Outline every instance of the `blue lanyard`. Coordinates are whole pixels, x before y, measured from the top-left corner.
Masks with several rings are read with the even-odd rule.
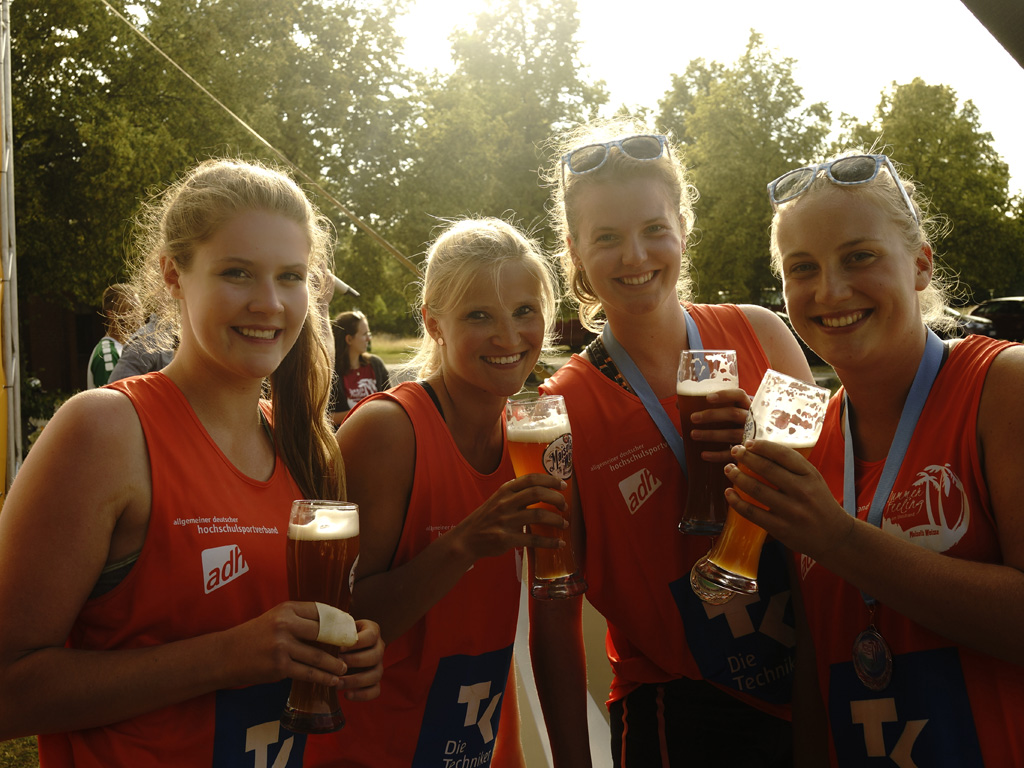
[[[602,332],[602,341],[610,357],[627,382],[639,398],[673,452],[685,476],[687,472],[684,447],[682,438],[643,375],[625,350],[614,337],[607,321]],[[690,350],[698,351],[704,349],[696,323],[684,309],[688,340]]]
[[[943,343],[935,333],[928,329],[925,349],[902,412],[893,441],[887,455],[881,476],[871,501],[867,522],[877,527],[881,526],[882,516],[918,421],[941,365],[945,348]],[[855,479],[855,460],[852,435],[849,423],[850,403],[844,392],[844,420],[845,440],[844,465],[843,507],[853,517],[857,518],[857,501]],[[875,602],[874,598],[862,593],[866,603],[872,606]]]

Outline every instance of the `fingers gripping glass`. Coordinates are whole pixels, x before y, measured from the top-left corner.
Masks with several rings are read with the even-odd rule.
[[[607,161],[611,147],[617,147],[621,152],[634,159],[643,161],[656,160],[663,156],[667,142],[666,135],[635,135],[618,140],[582,146],[565,154],[562,158],[562,185],[565,185],[566,167],[572,175],[585,174],[599,169]]]
[[[808,189],[819,172],[823,170],[832,183],[842,186],[858,185],[873,181],[884,164],[900,192],[915,222],[919,221],[917,213],[890,159],[885,155],[859,155],[841,158],[830,162],[801,168],[789,171],[768,184],[767,189],[773,208],[797,197]]]

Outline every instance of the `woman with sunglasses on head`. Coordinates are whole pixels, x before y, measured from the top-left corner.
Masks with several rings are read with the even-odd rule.
[[[318,648],[319,613],[315,603],[288,601],[285,547],[291,502],[303,498],[343,498],[344,470],[325,411],[331,373],[317,298],[330,282],[330,227],[290,177],[261,165],[214,159],[195,166],[147,208],[133,283],[144,315],[152,313],[165,333],[181,340],[173,360],[165,369],[76,395],[52,418],[19,472],[0,517],[0,739],[38,732],[42,766],[252,766],[255,753],[277,765],[302,766],[306,737],[282,730],[280,723],[292,676],[342,688],[348,700],[365,700],[377,696],[383,650],[376,624],[360,619],[357,643],[338,658]]]
[[[352,712],[348,725],[333,737],[333,755],[345,765],[371,768],[460,765],[523,766],[512,657],[521,591],[523,546],[558,547],[558,540],[524,533],[524,525],[536,523],[564,527],[564,519],[553,511],[527,508],[540,500],[564,509],[560,480],[545,474],[515,478],[504,433],[506,399],[520,391],[535,366],[554,322],[554,277],[537,245],[508,223],[494,218],[455,222],[438,237],[427,252],[420,307],[423,332],[418,352],[408,367],[421,377],[359,402],[336,433],[347,463],[350,499],[360,504],[361,550],[353,601],[360,614],[377,619],[388,646],[385,656],[386,685],[372,708]]]
[[[771,508],[767,513],[728,493],[731,506],[797,552],[801,587],[812,644],[798,641],[800,678],[809,684],[798,693],[811,706],[794,709],[794,725],[811,751],[803,765],[863,766],[875,759],[931,767],[1024,765],[1024,519],[1019,511],[1024,492],[1021,385],[1024,380],[1024,347],[976,336],[943,343],[929,327],[944,318],[942,288],[936,279],[931,240],[935,221],[924,216],[911,181],[902,179],[883,155],[855,155],[789,172],[770,184],[773,265],[781,273],[789,315],[802,339],[835,369],[843,385],[831,402],[823,433],[808,462],[792,451],[758,441],[734,448],[734,457],[777,487],[776,491],[729,467],[734,484]]]
[[[387,390],[389,383],[389,376],[385,364],[381,358],[368,352],[369,344],[372,337],[365,314],[357,310],[340,313],[331,324],[335,347],[335,376],[331,391],[330,410],[334,424],[339,426],[350,409],[370,394]]]
[[[740,441],[749,398],[768,367],[811,381],[811,373],[795,338],[773,312],[754,306],[692,305],[685,246],[693,225],[692,192],[679,157],[665,136],[647,134],[632,122],[618,121],[585,127],[558,139],[557,163],[547,175],[554,189],[552,212],[565,278],[586,326],[602,332],[598,339],[543,384],[543,392],[564,395],[573,429],[576,503],[571,530],[578,541],[577,557],[589,586],[587,597],[608,622],[607,651],[614,675],[610,695],[613,759],[616,766],[746,765],[782,766],[790,763],[789,694],[793,644],[785,556],[770,546],[762,559],[763,593],[749,604],[707,609],[690,587],[690,568],[708,551],[709,539],[678,532],[686,490],[684,471],[666,442],[680,439],[675,380],[682,349],[737,349],[741,388],[709,396],[707,409],[694,416],[694,439],[733,443]],[[531,651],[553,751],[558,767],[590,764],[586,716],[585,662],[580,629],[582,598],[531,603]],[[658,409],[670,417],[676,436],[662,434],[654,422]],[[734,430],[703,430],[700,423],[733,422]],[[729,454],[717,450],[704,456],[723,465]]]

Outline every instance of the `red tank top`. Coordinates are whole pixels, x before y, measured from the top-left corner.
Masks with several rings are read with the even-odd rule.
[[[914,764],[931,768],[1024,765],[1024,666],[1004,662],[947,640],[879,603],[873,621],[891,648],[894,658],[891,684],[882,692],[873,692],[862,685],[853,670],[851,651],[855,637],[872,622],[860,592],[805,556],[798,555],[803,596],[815,645],[822,696],[829,710],[833,766],[865,766],[871,757],[900,764],[897,753],[912,757]],[[977,416],[985,376],[995,356],[1011,344],[973,336],[953,346],[932,387],[884,511],[882,527],[891,534],[952,557],[990,563],[1003,562],[977,442]],[[841,391],[830,403],[821,439],[811,457],[838,500],[843,498],[844,437],[841,427]],[[857,462],[858,517],[865,520],[884,462]]]
[[[690,569],[709,550],[711,538],[679,533],[687,482],[673,454],[638,397],[619,386],[582,357],[575,356],[541,387],[545,392],[564,395],[573,430],[574,466],[585,521],[587,598],[609,624],[606,646],[614,674],[609,700],[619,700],[640,684],[665,682],[682,677],[707,680],[765,711],[788,718],[795,637],[785,556],[776,542],[767,543],[760,562],[758,595],[733,600],[723,606],[708,606],[695,596],[689,584]],[[733,305],[695,305],[686,307],[696,322],[705,349],[736,349],[741,388],[753,394],[769,364],[750,323],[740,308]],[[679,418],[675,396],[660,402],[678,430]]]
[[[114,382],[111,386],[129,396],[141,423],[151,464],[152,506],[145,542],[136,563],[122,582],[111,591],[85,604],[72,629],[67,645],[80,649],[111,650],[152,646],[232,627],[255,617],[287,598],[285,547],[290,502],[303,496],[280,458],[270,479],[262,483],[243,474],[221,453],[176,385],[160,372]],[[301,765],[304,738],[280,729],[277,723],[287,695],[289,682],[218,691],[109,726],[39,737],[42,768],[58,766],[212,766]]]
[[[512,692],[505,693],[513,651],[521,587],[522,555],[517,551],[478,560],[449,593],[440,600],[406,633],[386,646],[381,696],[373,701],[344,707],[347,725],[337,733],[310,739],[306,757],[319,763],[374,768],[459,765],[478,766],[515,764],[521,749],[518,743],[501,743],[504,729],[518,720]],[[394,559],[394,568],[408,562],[473,511],[514,475],[506,447],[498,469],[487,475],[478,472],[463,458],[433,401],[419,382],[406,382],[387,392],[372,395],[357,406],[381,397],[401,404],[413,425],[416,443],[415,474],[406,519]],[[502,755],[511,753],[512,763],[504,762]]]

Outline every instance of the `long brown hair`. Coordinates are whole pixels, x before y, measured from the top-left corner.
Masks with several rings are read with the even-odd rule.
[[[259,164],[228,159],[214,159],[198,164],[144,207],[136,234],[138,256],[133,276],[143,318],[153,313],[158,327],[153,343],[170,345],[180,326],[179,309],[165,288],[160,267],[161,256],[172,259],[180,271],[188,271],[196,247],[210,238],[222,225],[240,213],[256,210],[279,214],[303,227],[310,245],[308,269],[309,307],[296,343],[264,384],[273,406],[275,447],[304,494],[312,498],[343,499],[345,494],[344,466],[327,413],[332,371],[326,337],[326,308],[332,292],[333,231],[329,221],[323,217],[294,181],[281,171]]]

